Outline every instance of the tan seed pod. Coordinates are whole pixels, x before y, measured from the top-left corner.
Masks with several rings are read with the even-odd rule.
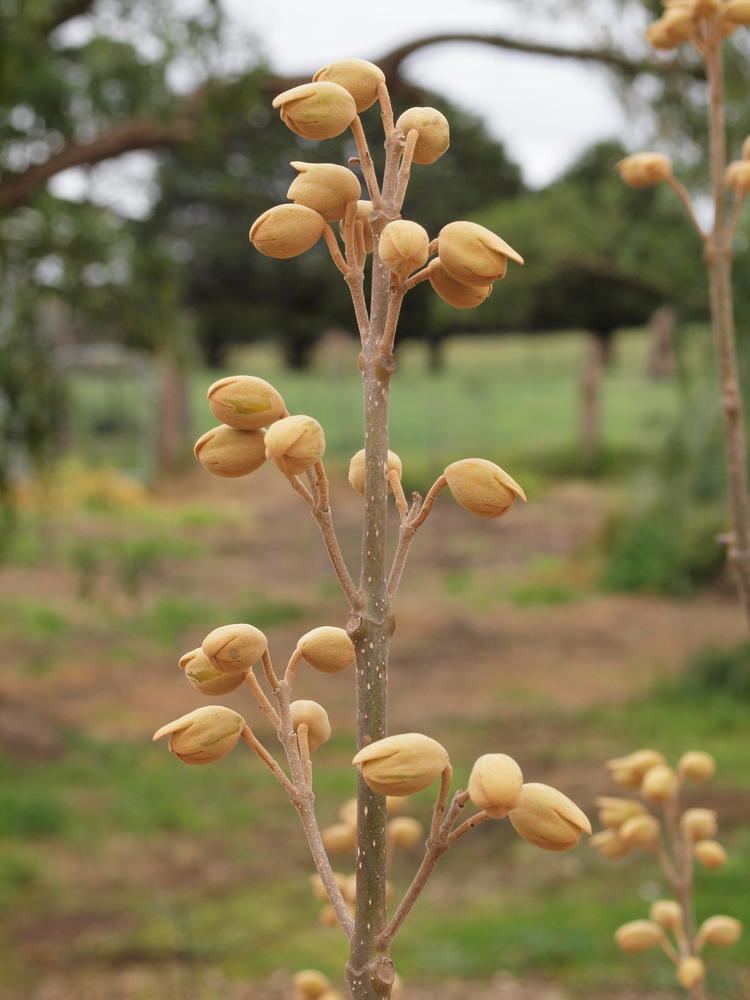
[[[406,849],[410,849],[424,841],[425,833],[423,825],[417,820],[410,817],[395,817],[387,823],[387,836],[390,842],[395,846]]]
[[[558,852],[575,848],[584,832],[591,834],[591,826],[589,820],[579,807],[557,789],[541,783],[528,783],[523,785],[517,804],[509,814],[510,820],[517,833],[526,841],[545,850]]]
[[[309,877],[309,882],[313,896],[317,900],[323,902],[328,901],[328,894],[324,884],[319,874],[315,873]],[[343,892],[343,888],[348,878],[348,876],[338,872],[333,872],[334,878],[338,886]]]
[[[750,25],[750,0],[730,0],[722,7],[722,17],[726,20],[735,25],[746,26]]]
[[[729,188],[739,195],[745,195],[750,193],[750,160],[742,159],[744,160],[734,161],[728,165],[725,176],[726,183]]]
[[[740,921],[730,916],[722,915],[716,915],[707,919],[701,926],[697,934],[696,943],[698,950],[702,950],[705,945],[710,945],[721,948],[732,946],[740,940],[743,932],[743,926]]]
[[[211,411],[223,424],[242,430],[259,430],[287,415],[284,400],[275,388],[265,380],[254,376],[236,375],[223,378],[213,383],[208,391],[207,396]]]
[[[350,93],[336,83],[324,81],[318,81],[297,86],[278,95],[272,102],[272,106],[280,111],[281,120],[295,133],[307,139],[320,140],[336,137],[345,131],[351,124],[357,112],[354,100]]]
[[[325,437],[322,427],[314,418],[303,415],[294,415],[282,419],[274,423],[266,432],[265,438],[266,456],[270,459],[288,476],[299,475],[305,472],[321,460],[325,451]]]
[[[262,631],[249,624],[231,624],[218,627],[206,636],[202,643],[202,649],[210,662],[218,671],[229,674],[240,673],[245,674],[253,665],[259,661],[268,648],[267,638]]]
[[[617,829],[628,819],[634,816],[643,815],[646,811],[643,804],[633,799],[601,796],[596,799],[596,804],[599,811],[599,820],[603,826]]]
[[[455,221],[443,227],[438,236],[438,249],[439,259],[444,270],[454,280],[466,285],[484,287],[505,277],[509,259],[523,266],[524,260],[512,247],[490,230],[473,222]]]
[[[363,112],[372,106],[378,98],[378,88],[380,84],[385,82],[385,76],[382,70],[371,62],[360,59],[348,59],[332,63],[318,70],[313,77],[314,82],[323,81],[337,84],[345,89],[352,97],[355,103],[357,112]]]
[[[724,866],[727,860],[727,855],[726,851],[721,844],[714,840],[701,840],[696,843],[694,847],[694,855],[697,861],[704,867],[708,869],[718,869]]]
[[[429,236],[426,230],[419,224],[408,220],[400,219],[388,223],[383,230],[379,239],[378,252],[381,259],[392,272],[404,279],[425,264],[428,258]]]
[[[648,770],[658,765],[666,763],[666,759],[662,753],[656,750],[648,748],[638,750],[631,754],[621,757],[612,759],[606,762],[606,766],[612,773],[613,778],[619,784],[629,787],[640,787],[643,778]]]
[[[352,666],[355,659],[355,648],[345,629],[332,626],[319,626],[304,634],[297,642],[297,649],[307,663],[319,671],[330,674],[338,673]]]
[[[319,703],[309,700],[299,700],[291,703],[290,708],[292,727],[296,733],[301,724],[306,724],[308,728],[308,743],[310,751],[313,752],[329,740],[331,735],[331,727],[327,712]]]
[[[631,847],[650,847],[658,841],[661,831],[661,825],[657,818],[650,815],[641,815],[630,818],[623,823],[618,832],[621,839]]]
[[[682,755],[678,763],[678,775],[697,783],[702,783],[711,779],[716,771],[716,762],[712,755],[701,751],[691,751]]]
[[[665,13],[663,19],[666,31],[679,43],[687,42],[694,38],[697,32],[697,25],[692,6],[689,2],[671,6]]]
[[[326,904],[320,912],[319,919],[321,924],[326,927],[335,928],[339,926],[338,918],[332,905]],[[321,994],[322,997],[325,994]]]
[[[220,671],[214,667],[200,647],[183,655],[179,661],[179,666],[184,672],[186,677],[193,687],[205,695],[215,696],[228,694],[240,687],[244,683],[246,671],[230,673]]]
[[[671,30],[665,18],[661,18],[649,25],[646,31],[646,38],[654,49],[667,51],[679,47],[680,41]]]
[[[665,930],[676,931],[682,928],[684,921],[683,909],[679,903],[673,900],[657,900],[651,905],[650,912],[651,920],[658,924]]]
[[[349,904],[354,905],[356,902],[356,874],[351,874],[346,877],[341,887],[344,898]]]
[[[694,16],[706,18],[715,15],[721,8],[723,0],[693,0],[692,7]]]
[[[641,792],[645,798],[655,801],[665,801],[674,797],[679,787],[679,780],[674,770],[667,765],[662,764],[654,767],[646,772],[641,785]]]
[[[339,816],[342,822],[356,829],[358,816],[358,805],[356,799],[349,799],[339,808]]]
[[[700,808],[692,808],[685,811],[682,816],[680,822],[683,831],[692,841],[705,840],[715,837],[718,831],[718,818],[715,810]]]
[[[644,152],[630,155],[621,160],[616,166],[623,181],[632,188],[642,188],[655,185],[665,181],[672,175],[672,165],[670,159],[665,155],[653,152]]]
[[[300,1000],[318,1000],[331,986],[330,980],[322,973],[316,970],[306,969],[295,974],[292,981],[294,989],[299,996]]]
[[[448,753],[438,742],[422,734],[407,733],[387,737],[363,747],[354,757],[352,763],[359,767],[364,781],[376,794],[405,796],[410,795],[429,787],[439,776],[449,763]]]
[[[236,478],[250,474],[262,466],[266,459],[264,437],[262,431],[250,430],[241,430],[225,425],[221,425],[208,431],[199,438],[194,447],[194,453],[206,470],[215,475],[225,478]]]
[[[615,933],[615,942],[624,952],[641,952],[659,946],[664,939],[664,934],[662,928],[651,920],[635,920],[622,925]]]
[[[396,122],[396,128],[406,136],[411,130],[417,130],[418,138],[414,149],[413,160],[416,164],[431,164],[441,157],[447,150],[450,144],[450,127],[448,121],[443,114],[434,108],[426,107],[413,107],[403,112]]]
[[[344,216],[347,204],[358,200],[361,193],[360,181],[351,170],[341,165],[328,163],[309,163],[293,160],[290,165],[299,173],[287,191],[287,197],[296,204],[304,205],[318,213],[328,222],[340,220]]]
[[[388,816],[398,815],[404,811],[408,804],[408,797],[404,796],[395,796],[389,795],[386,799],[386,812]]]
[[[373,251],[374,245],[374,239],[370,221],[370,216],[372,212],[372,202],[368,200],[359,200],[357,203],[357,209],[355,221],[362,224],[365,252],[370,255]],[[345,234],[343,222],[339,223],[339,230],[341,238],[345,239]]]
[[[706,971],[705,966],[701,959],[694,957],[687,957],[680,960],[677,970],[677,980],[683,988],[688,990],[692,989],[705,979]]]
[[[322,832],[323,841],[326,849],[333,853],[344,853],[353,850],[356,845],[356,831],[349,824],[338,823],[325,828]]]
[[[319,213],[301,204],[284,204],[273,207],[262,214],[253,224],[249,232],[249,238],[255,248],[263,255],[277,259],[289,259],[305,253],[317,243],[325,230],[326,222]]]
[[[477,759],[473,766],[468,785],[468,790],[472,803],[479,809],[496,819],[503,819],[517,803],[523,786],[523,777],[521,769],[515,760],[506,754],[486,754]]]
[[[492,289],[492,283],[483,286],[475,285],[467,285],[452,278],[443,267],[439,258],[435,258],[430,267],[429,281],[433,289],[443,301],[455,308],[464,309],[474,308],[480,305],[490,296]]]
[[[456,502],[466,510],[480,517],[495,518],[505,515],[513,505],[517,497],[526,500],[526,496],[520,485],[500,467],[490,461],[479,458],[468,458],[452,463],[444,471],[448,486]]]
[[[632,852],[632,848],[620,838],[619,834],[616,830],[610,829],[606,829],[591,837],[590,843],[593,848],[597,850],[602,857],[611,860],[618,860],[628,855]]]
[[[353,489],[362,496],[364,496],[365,486],[365,452],[363,448],[353,456],[350,462],[348,476],[348,480]],[[389,450],[387,454],[387,472],[395,471],[400,479],[402,474],[402,464],[400,458],[396,453]]]
[[[194,765],[202,765],[211,763],[225,756],[234,749],[246,724],[242,716],[224,706],[207,706],[195,710],[160,728],[153,736],[154,742],[166,735],[169,735],[168,749],[183,762]]]

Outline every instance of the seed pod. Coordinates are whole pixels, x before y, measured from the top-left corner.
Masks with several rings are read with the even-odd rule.
[[[616,830],[606,829],[591,837],[590,843],[593,848],[597,850],[602,857],[611,860],[617,860],[627,856],[631,853],[632,849],[628,844],[623,841]]]
[[[441,264],[446,273],[455,280],[466,285],[483,287],[505,277],[510,259],[523,266],[524,260],[512,247],[490,230],[473,222],[457,221],[444,226],[438,237],[438,253]]]
[[[423,825],[416,819],[409,817],[397,817],[387,822],[387,837],[392,844],[405,849],[409,849],[423,842],[425,833]]]
[[[699,840],[694,847],[694,855],[703,867],[710,869],[718,869],[724,866],[727,860],[727,853],[721,844],[714,840]]]
[[[541,783],[529,783],[523,785],[517,804],[509,814],[510,820],[517,833],[525,840],[543,849],[556,852],[569,850],[577,845],[583,832],[592,833],[589,820],[578,806],[557,789]]]
[[[348,668],[354,663],[355,655],[354,645],[344,629],[331,626],[320,626],[306,633],[298,640],[297,649],[309,665],[322,672],[332,674],[338,673]]]
[[[672,174],[672,165],[670,159],[665,155],[653,152],[645,152],[630,155],[621,160],[616,166],[623,181],[632,188],[642,188],[658,184],[668,179]]]
[[[330,904],[326,904],[320,912],[319,919],[321,924],[326,927],[335,928],[339,926],[338,918],[334,909]],[[326,994],[321,994],[322,998]]]
[[[349,799],[339,808],[339,816],[342,822],[356,829],[357,825],[358,811],[357,799]]]
[[[313,82],[324,81],[334,83],[344,88],[353,97],[357,112],[363,112],[373,105],[378,97],[378,88],[380,84],[385,82],[385,76],[382,70],[371,62],[359,59],[348,59],[332,63],[318,70],[313,77]]]
[[[413,794],[431,785],[438,777],[449,763],[448,753],[437,741],[419,733],[407,733],[387,737],[363,747],[354,757],[352,763],[359,766],[363,779],[375,794],[404,796]]]
[[[736,25],[745,26],[750,25],[750,0],[730,0],[722,7],[722,17],[732,24]]]
[[[230,624],[215,629],[205,637],[202,643],[202,649],[210,662],[219,672],[230,674],[240,673],[244,675],[253,665],[259,661],[268,648],[268,643],[265,634],[250,624]]]
[[[353,489],[362,496],[364,496],[365,486],[365,452],[363,448],[353,456],[350,462],[348,476],[348,480]],[[396,453],[389,450],[387,454],[387,472],[395,471],[400,479],[402,474],[402,464],[400,458]]]
[[[253,224],[249,233],[250,240],[256,249],[264,255],[278,259],[289,259],[305,253],[317,243],[325,230],[326,222],[319,213],[301,204],[283,204],[271,208],[262,214]]]
[[[349,903],[353,905],[356,901],[356,874],[351,874],[345,878],[341,888],[344,899]]]
[[[208,391],[207,396],[211,411],[223,424],[242,430],[259,430],[287,415],[284,400],[273,386],[262,378],[244,375],[236,375],[223,378],[213,383]]]
[[[313,896],[317,900],[323,902],[328,902],[328,894],[324,884],[319,874],[315,873],[309,877],[309,882]],[[332,872],[337,885],[343,892],[343,888],[349,877],[339,872]]]
[[[482,458],[468,458],[452,463],[444,471],[448,486],[456,502],[466,510],[480,517],[491,518],[501,517],[508,512],[518,496],[525,501],[526,495],[518,483],[496,464]]]
[[[228,694],[240,687],[244,682],[246,672],[226,673],[216,670],[200,647],[185,654],[179,661],[180,668],[184,670],[186,677],[193,687],[203,694],[212,696]]]
[[[336,137],[345,131],[351,124],[357,113],[353,97],[344,88],[333,82],[320,81],[300,85],[282,93],[273,100],[272,106],[280,111],[281,120],[295,133],[307,139],[320,140]]]
[[[356,832],[349,824],[338,823],[325,828],[322,832],[323,842],[327,850],[333,853],[343,853],[353,850],[356,846]]]
[[[649,920],[635,920],[622,925],[616,932],[614,937],[617,945],[625,952],[638,952],[648,950],[659,945],[664,940],[664,933],[659,925]]]
[[[419,224],[411,221],[400,219],[388,223],[383,230],[379,239],[378,252],[381,259],[392,272],[404,278],[423,266],[428,258],[429,236],[426,230]]]
[[[274,461],[284,474],[290,476],[303,474],[322,459],[325,449],[325,436],[321,426],[312,416],[296,415],[284,418],[274,423],[266,432],[265,438],[266,456]]]
[[[740,921],[730,916],[717,915],[709,918],[701,925],[696,938],[696,946],[700,951],[707,944],[720,948],[732,946],[742,937],[743,926]]]
[[[692,8],[695,17],[701,17],[706,18],[711,17],[719,11],[722,5],[722,0],[693,0]]]
[[[706,971],[705,966],[701,959],[694,957],[687,957],[680,960],[677,970],[677,979],[681,986],[688,990],[692,989],[705,979]]]
[[[318,213],[328,222],[343,219],[347,203],[359,200],[361,192],[360,181],[352,171],[341,165],[327,163],[313,164],[293,160],[290,165],[299,173],[287,191],[287,197],[297,204],[306,206]]]
[[[301,724],[308,724],[308,743],[310,751],[313,752],[329,740],[331,733],[331,728],[327,712],[321,705],[314,701],[306,700],[299,700],[291,703],[290,710],[292,726],[295,732]]]
[[[715,810],[700,808],[692,808],[685,811],[682,816],[680,822],[683,831],[692,841],[705,840],[715,837],[718,831],[718,818]]]
[[[397,815],[403,812],[406,808],[408,804],[408,797],[404,796],[396,796],[390,795],[386,797],[386,812],[388,816]]]
[[[362,223],[365,247],[365,251],[368,255],[373,252],[374,242],[373,234],[369,218],[372,211],[372,202],[368,200],[359,200],[357,203],[356,221]],[[343,240],[345,237],[344,225],[342,221],[339,225],[339,232]]]
[[[739,195],[745,195],[750,193],[750,160],[742,159],[744,160],[734,161],[728,165],[725,176],[726,183],[729,188]]]
[[[225,478],[236,478],[250,474],[262,466],[266,460],[264,436],[260,430],[241,430],[225,425],[220,425],[202,435],[194,445],[194,453],[206,470],[215,475]]]
[[[641,815],[632,817],[624,822],[618,831],[621,839],[631,847],[649,847],[658,841],[661,830],[661,824],[656,818],[650,815]]]
[[[697,26],[692,5],[688,3],[673,4],[666,10],[662,20],[666,30],[676,42],[681,43],[689,41],[695,37],[697,30]]]
[[[628,819],[634,816],[643,815],[646,811],[642,803],[635,800],[616,797],[604,797],[596,798],[596,804],[598,808],[600,821],[603,826],[617,829]]]
[[[443,267],[439,258],[435,258],[430,267],[429,281],[433,289],[443,301],[455,308],[468,309],[477,307],[489,297],[492,291],[492,283],[483,286],[475,285],[467,285],[452,278]]]
[[[670,50],[676,48],[680,44],[679,40],[671,30],[665,18],[660,18],[649,25],[646,31],[646,37],[652,47],[658,50]]]
[[[413,107],[403,112],[396,122],[396,128],[408,136],[408,131],[417,130],[418,138],[414,149],[413,162],[417,164],[431,164],[441,157],[450,146],[450,127],[448,121],[442,113],[433,108],[427,107]]]
[[[468,789],[471,800],[477,808],[486,812],[493,818],[503,819],[517,803],[523,786],[523,777],[520,767],[513,758],[504,754],[486,754],[477,759],[473,766],[469,780]]]
[[[612,773],[613,778],[617,783],[627,787],[639,788],[645,775],[648,770],[660,764],[664,764],[666,759],[661,752],[651,749],[641,749],[629,755],[607,761],[606,766]]]
[[[708,781],[714,776],[716,769],[716,762],[712,755],[701,751],[691,751],[682,755],[678,763],[678,773],[683,777],[697,783],[702,783]]]
[[[234,749],[246,724],[244,718],[237,713],[223,706],[207,706],[195,710],[160,728],[153,736],[154,741],[161,739],[165,734],[169,736],[169,750],[182,761],[189,764],[200,765],[211,763],[225,756]]]
[[[677,902],[672,900],[657,900],[651,905],[650,914],[651,919],[664,929],[671,931],[679,930],[683,925],[684,918],[682,906]]]
[[[294,975],[292,982],[294,989],[298,995],[299,1000],[318,1000],[331,986],[330,980],[320,972],[316,970],[309,969],[303,970]]]
[[[662,764],[654,767],[647,771],[642,781],[641,792],[645,798],[656,801],[665,801],[672,798],[676,793],[679,787],[679,780],[673,769],[667,765]]]

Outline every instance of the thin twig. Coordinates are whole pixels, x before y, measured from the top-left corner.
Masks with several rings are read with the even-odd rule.
[[[396,469],[390,469],[388,472],[388,482],[391,490],[394,496],[395,503],[402,523],[404,522],[408,514],[409,506],[405,496],[400,476]]]
[[[356,115],[351,124],[351,128],[358,150],[360,163],[370,198],[375,209],[382,210],[382,199],[371,155],[360,117]]]
[[[317,478],[317,489],[318,497],[311,509],[313,515],[318,525],[335,574],[344,593],[353,609],[359,608],[361,601],[361,596],[354,583],[342,553],[335,530],[329,504],[328,478],[323,463],[319,462],[315,464],[315,474]]]
[[[268,681],[275,695],[281,685],[281,683],[273,668],[270,652],[266,649],[262,656],[262,664]]]
[[[302,658],[302,654],[299,649],[295,649],[290,658],[284,674],[284,679],[291,689],[292,688],[296,674],[296,669],[299,662]]]
[[[290,484],[295,491],[300,494],[308,506],[312,508],[314,504],[314,498],[297,476],[289,475],[286,477]]]
[[[388,587],[391,598],[397,593],[406,564],[410,548],[417,531],[427,518],[437,497],[446,484],[445,476],[441,475],[430,489],[423,503],[419,504],[419,495],[415,493],[415,501],[408,516],[402,523],[400,530],[398,543],[389,576]]]
[[[691,223],[703,240],[707,239],[707,234],[698,220],[693,201],[686,187],[671,173],[668,179],[668,183],[675,192],[682,203],[685,209]]]
[[[417,529],[423,524],[430,512],[439,494],[447,484],[446,476],[442,473],[433,484],[425,498],[423,503],[414,521],[414,528]]]
[[[445,816],[445,809],[453,774],[452,766],[448,764],[441,774],[441,782],[433,813],[430,834],[430,839],[433,840],[437,838]]]
[[[419,132],[415,129],[411,129],[407,134],[403,153],[399,171],[396,198],[396,205],[399,211],[403,206],[410,177],[410,173],[413,160],[414,150],[419,137]]]
[[[278,764],[264,746],[257,738],[249,727],[245,726],[241,734],[243,741],[251,748],[273,773],[279,783],[284,787],[293,802],[298,796],[297,790]]]
[[[245,676],[245,680],[257,703],[262,712],[266,715],[275,730],[279,730],[280,718],[268,699],[251,669]]]
[[[334,232],[330,225],[326,225],[323,231],[323,236],[331,257],[334,263],[342,274],[346,276],[348,270],[346,262],[341,253],[339,245]]]
[[[301,723],[298,727],[297,734],[299,749],[307,785],[311,790],[313,785],[312,770],[312,763],[309,742],[309,726],[305,723]]]
[[[448,840],[449,846],[452,846],[456,841],[479,825],[493,818],[483,810],[466,819],[463,823],[450,833]]]
[[[393,286],[389,299],[388,308],[384,330],[380,341],[379,352],[381,357],[387,357],[392,354],[399,315],[406,291],[406,285],[394,276],[394,281],[398,283]]]
[[[424,268],[409,277],[405,284],[407,292],[423,281],[428,280],[440,261],[436,258],[428,263]]]
[[[389,92],[386,83],[382,82],[378,85],[377,92],[381,110],[381,116],[384,132],[387,140],[389,138],[394,129],[394,116]]]

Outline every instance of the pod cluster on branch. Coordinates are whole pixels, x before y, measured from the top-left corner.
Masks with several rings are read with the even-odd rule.
[[[659,899],[652,904],[648,918],[629,921],[615,932],[615,942],[624,952],[638,952],[660,947],[674,963],[677,982],[688,992],[703,983],[707,973],[703,953],[706,946],[729,947],[738,941],[742,933],[742,924],[732,916],[718,915],[707,918],[697,929],[694,922],[693,867],[695,862],[709,869],[722,867],[727,861],[726,851],[715,839],[718,832],[717,813],[712,809],[700,807],[681,808],[681,795],[686,785],[705,785],[716,773],[716,762],[709,753],[699,750],[688,751],[681,756],[675,767],[671,767],[662,753],[653,749],[641,749],[631,754],[608,761],[607,767],[613,780],[624,789],[640,792],[641,798],[610,796],[597,798],[598,815],[603,829],[591,839],[591,844],[607,860],[618,860],[640,850],[657,858],[677,899]]]

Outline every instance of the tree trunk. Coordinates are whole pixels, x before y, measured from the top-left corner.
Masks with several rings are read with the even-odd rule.
[[[159,473],[169,473],[177,471],[184,464],[189,451],[190,438],[189,397],[188,384],[184,370],[169,347],[163,347],[158,356],[158,416],[156,449],[157,453],[157,468]]]
[[[596,333],[591,333],[587,339],[581,382],[581,443],[585,463],[589,467],[600,455],[602,431],[601,396],[606,354],[606,340]]]
[[[676,312],[673,307],[664,305],[655,310],[649,323],[649,351],[647,365],[647,376],[653,380],[659,380],[673,378],[676,372],[676,360],[674,342],[676,323]]]

